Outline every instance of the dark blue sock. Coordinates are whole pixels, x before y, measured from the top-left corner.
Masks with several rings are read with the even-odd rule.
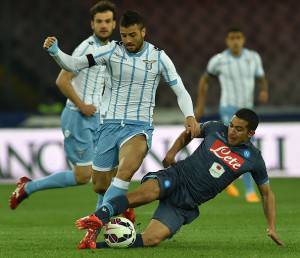
[[[115,197],[110,200],[102,205],[95,213],[95,214],[103,223],[107,223],[112,216],[118,215],[124,212],[129,206],[128,200],[126,196],[125,195],[121,195],[116,197]]]
[[[96,244],[96,248],[99,249],[105,248],[109,248],[109,247],[106,242],[97,242]]]
[[[142,236],[141,234],[137,234],[136,237],[136,239],[134,243],[130,246],[128,247],[131,248],[143,247],[144,245],[143,241]],[[109,247],[106,242],[97,242],[96,244],[96,248],[102,249],[100,248],[109,248]]]
[[[144,245],[143,241],[142,236],[141,234],[137,234],[136,236],[136,240],[135,241],[130,247],[131,248],[143,247]]]

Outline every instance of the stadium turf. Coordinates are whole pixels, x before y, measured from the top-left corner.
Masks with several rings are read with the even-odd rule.
[[[74,221],[78,218],[89,214],[94,208],[96,197],[91,189],[91,185],[73,188],[43,191],[33,195],[13,212],[8,207],[8,198],[14,187],[13,185],[0,185],[0,257],[107,257],[170,257],[174,258],[181,257],[263,257],[300,257],[300,218],[299,191],[300,179],[272,179],[272,186],[277,198],[277,229],[278,233],[287,246],[282,248],[275,245],[265,234],[266,226],[261,204],[247,204],[242,197],[236,198],[230,198],[224,193],[201,207],[201,216],[190,225],[183,227],[181,231],[170,240],[163,242],[159,247],[134,249],[76,250],[76,245],[84,233],[74,228]],[[138,231],[144,229],[157,203],[138,208],[137,211]],[[237,182],[240,189],[241,189],[241,182]]]

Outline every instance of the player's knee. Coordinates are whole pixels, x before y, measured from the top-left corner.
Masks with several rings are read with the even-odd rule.
[[[85,175],[81,175],[77,177],[76,178],[77,184],[86,184],[90,182],[91,177],[92,176],[87,174]]]
[[[77,184],[88,184],[86,183],[90,182],[91,178],[91,170],[88,168],[75,168],[75,177]]]
[[[140,190],[139,195],[142,195],[144,201],[145,200],[146,202],[150,202],[159,198],[160,193],[160,189],[158,183],[156,179],[149,179],[144,183],[142,184],[147,184],[147,190],[141,191]]]
[[[107,182],[94,182],[93,180],[93,188],[94,192],[102,194],[104,194],[108,188],[109,185],[105,183]]]

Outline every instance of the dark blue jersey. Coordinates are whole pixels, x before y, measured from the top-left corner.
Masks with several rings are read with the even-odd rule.
[[[193,154],[184,160],[180,161],[173,166],[180,174],[183,178],[190,194],[196,203],[200,204],[214,197],[225,188],[233,181],[242,175],[243,173],[250,172],[257,185],[268,183],[268,177],[264,161],[259,150],[249,141],[238,146],[231,146],[228,144],[227,137],[228,127],[220,122],[208,122],[201,125],[201,133],[200,137],[204,138],[199,147],[195,150]]]

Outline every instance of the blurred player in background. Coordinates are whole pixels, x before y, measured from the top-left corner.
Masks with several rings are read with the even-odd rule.
[[[199,210],[198,206],[212,199],[226,188],[232,182],[244,173],[250,171],[260,191],[263,201],[264,214],[267,220],[267,233],[279,246],[284,244],[277,236],[275,224],[275,197],[271,189],[264,161],[259,150],[251,143],[250,139],[254,134],[259,122],[256,113],[251,110],[243,108],[237,111],[232,118],[229,126],[225,126],[222,122],[211,121],[198,125],[196,137],[204,139],[198,147],[187,159],[175,162],[175,155],[191,142],[191,137],[185,131],[180,135],[167,153],[163,162],[165,167],[172,166],[166,169],[146,174],[142,180],[141,186],[126,195],[115,197],[102,206],[96,213],[77,220],[76,225],[79,229],[100,228],[108,222],[111,217],[119,214],[129,207],[137,207],[151,202],[159,199],[159,204],[148,226],[142,234],[137,234],[135,242],[129,247],[156,246],[162,241],[171,237],[185,224],[189,224],[199,216]],[[97,243],[97,248],[108,247],[105,242]]]
[[[219,110],[220,115],[223,122],[228,125],[233,114],[240,108],[253,108],[254,102],[254,92],[255,82],[256,78],[260,87],[259,92],[259,99],[260,103],[266,103],[268,100],[268,86],[260,56],[257,52],[244,48],[245,38],[244,33],[238,28],[232,28],[227,31],[226,43],[228,48],[222,52],[212,57],[209,61],[206,72],[201,78],[199,82],[199,88],[195,115],[198,122],[204,113],[205,102],[209,80],[213,77],[218,77],[221,87],[221,96]],[[252,181],[250,172],[243,175],[243,180],[246,190],[246,201],[251,202],[259,202],[259,198],[256,194]],[[226,190],[229,195],[234,197],[239,196],[239,191],[232,183]]]
[[[64,146],[67,158],[74,166],[72,171],[64,171],[36,180],[31,180],[26,177],[22,177],[17,183],[17,188],[12,194],[10,201],[10,207],[14,209],[27,197],[33,193],[39,191],[52,188],[58,188],[81,185],[89,182],[91,178],[94,149],[96,132],[100,125],[100,113],[105,113],[105,106],[102,102],[102,97],[103,89],[109,81],[105,66],[98,66],[77,71],[69,72],[62,70],[57,78],[56,83],[60,90],[68,99],[61,117],[62,130],[64,135]],[[108,1],[100,1],[90,9],[91,19],[91,26],[93,33],[90,37],[83,41],[73,52],[73,56],[81,56],[94,51],[100,47],[107,44],[112,33],[116,25],[116,8],[114,4]],[[111,179],[103,178],[101,181],[107,188]]]
[[[111,77],[112,87],[107,114],[101,129],[95,157],[93,162],[94,178],[93,176],[94,189],[97,193],[100,189],[101,172],[113,171],[117,166],[117,174],[105,194],[103,204],[107,203],[113,197],[126,194],[131,178],[140,166],[151,145],[152,134],[153,130],[152,121],[156,90],[162,75],[177,96],[178,105],[185,117],[185,124],[187,132],[191,132],[191,136],[194,136],[197,124],[194,116],[192,100],[185,88],[170,58],[162,51],[144,40],[146,32],[144,17],[133,11],[126,11],[120,19],[120,31],[122,42],[112,42],[89,55],[81,57],[72,57],[64,53],[58,48],[57,41],[54,37],[49,37],[45,40],[44,47],[62,68],[72,71],[79,70],[96,65],[106,65]],[[95,234],[90,231],[80,243],[79,248],[91,248],[90,243],[95,243]]]

